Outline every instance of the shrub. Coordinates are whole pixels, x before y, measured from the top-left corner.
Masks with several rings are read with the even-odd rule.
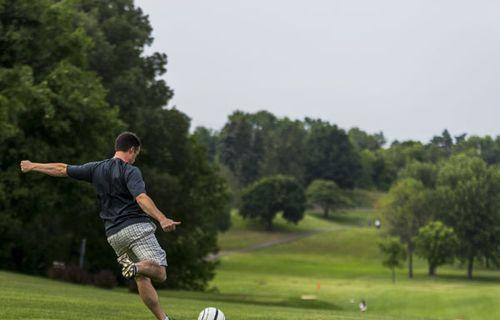
[[[95,275],[94,276],[94,285],[101,288],[111,289],[117,286],[118,282],[115,276],[111,271],[107,270],[101,270],[100,272]]]
[[[80,284],[92,284],[92,277],[88,274],[89,273],[78,266],[74,265],[65,266],[64,264],[58,263],[54,263],[52,267],[48,271],[48,276],[53,279],[60,280],[67,282],[75,283]]]

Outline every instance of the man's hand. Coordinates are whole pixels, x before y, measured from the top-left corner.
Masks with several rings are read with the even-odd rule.
[[[20,167],[22,172],[25,173],[29,172],[34,168],[34,164],[30,161],[28,160],[24,160],[20,162]]]
[[[176,228],[176,226],[181,224],[181,222],[174,221],[168,218],[164,218],[160,223],[161,227],[163,230],[163,231],[168,232],[174,231]]]
[[[152,199],[145,193],[141,193],[136,197],[136,201],[144,212],[153,218],[160,223],[161,228],[166,232],[170,232],[175,230],[177,225],[181,224],[181,222],[174,221],[166,217],[156,206]]]

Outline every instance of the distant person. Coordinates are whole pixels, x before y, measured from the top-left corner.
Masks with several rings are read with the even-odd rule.
[[[381,221],[378,219],[376,219],[374,224],[377,229],[380,229],[381,225]]]
[[[359,308],[361,312],[366,312],[367,308],[367,305],[365,300],[362,300],[359,304]]]
[[[181,223],[167,218],[156,206],[153,201],[146,193],[145,184],[140,170],[133,165],[140,151],[141,145],[140,139],[132,132],[123,132],[115,140],[115,154],[113,158],[81,165],[69,165],[62,163],[33,163],[27,160],[21,161],[20,166],[23,173],[34,171],[57,177],[68,177],[92,183],[96,191],[100,204],[100,216],[104,223],[107,240],[118,256],[117,262],[122,266],[122,275],[128,279],[135,279],[141,299],[158,320],[170,320],[161,307],[156,290],[151,283],[151,279],[158,282],[166,281],[166,271],[167,263],[165,251],[161,248],[155,236],[156,225],[152,222],[151,218],[156,219],[165,233],[172,231]]]

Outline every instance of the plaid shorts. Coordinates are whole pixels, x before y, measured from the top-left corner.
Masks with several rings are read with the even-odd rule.
[[[107,238],[108,242],[112,247],[118,256],[119,256],[126,252],[132,261],[137,262],[145,260],[152,260],[162,266],[167,266],[166,253],[160,246],[155,236],[156,225],[153,223],[137,223],[126,227],[123,229]]]

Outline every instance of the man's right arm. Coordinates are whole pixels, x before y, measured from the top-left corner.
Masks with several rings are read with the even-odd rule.
[[[28,160],[24,160],[20,162],[21,172],[26,173],[32,171],[43,173],[51,176],[58,177],[67,177],[67,169],[68,165],[63,163],[34,163]]]
[[[174,231],[177,225],[181,224],[181,222],[174,221],[166,217],[156,206],[153,200],[145,193],[141,193],[135,198],[137,202],[143,211],[160,223],[161,227],[165,232]]]

